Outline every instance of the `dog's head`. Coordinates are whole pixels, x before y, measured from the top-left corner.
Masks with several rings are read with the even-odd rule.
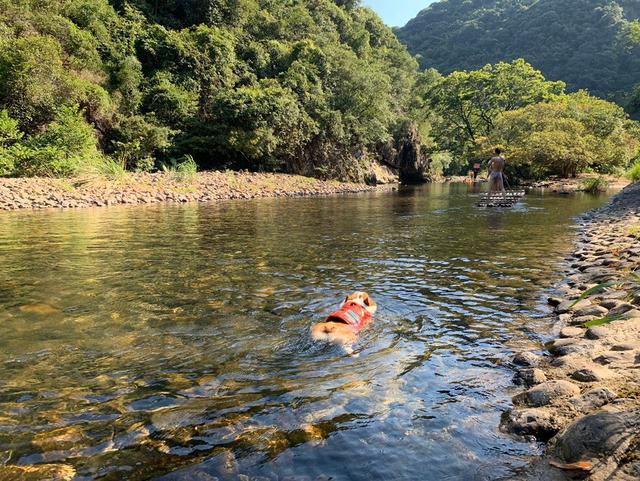
[[[345,302],[355,302],[359,304],[365,308],[369,313],[373,315],[377,309],[377,303],[365,292],[359,291],[345,297]]]

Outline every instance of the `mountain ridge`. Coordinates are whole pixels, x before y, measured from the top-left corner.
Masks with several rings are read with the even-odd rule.
[[[486,64],[523,58],[541,70],[549,79],[566,81],[569,91],[586,89],[600,96],[621,101],[640,79],[640,48],[626,43],[627,30],[636,25],[640,15],[640,2],[628,0],[445,0],[429,5],[403,27],[394,29],[397,36],[418,59],[423,68],[433,67],[445,74],[458,70],[471,70],[480,68]]]

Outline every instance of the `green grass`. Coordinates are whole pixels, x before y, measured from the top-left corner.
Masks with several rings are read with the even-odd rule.
[[[122,181],[127,175],[127,171],[123,162],[110,157],[106,157],[103,161],[97,164],[97,170],[98,174],[111,180],[118,181]]]
[[[607,316],[589,321],[584,323],[583,325],[588,328],[603,325],[622,319],[624,317],[621,315],[618,315],[614,316]]]
[[[639,182],[640,180],[640,160],[636,160],[636,161],[632,166],[627,172],[627,177],[633,182]]]
[[[88,183],[105,179],[117,182],[124,182],[128,176],[128,172],[125,167],[124,162],[112,157],[102,156],[101,157],[83,167],[79,172],[78,178],[75,181],[75,186],[80,187]]]
[[[587,290],[577,299],[572,303],[570,307],[574,306],[579,302],[594,294],[600,293],[610,287],[614,286],[617,283],[609,281],[597,285]]]
[[[609,182],[603,177],[595,177],[589,178],[583,180],[581,184],[581,190],[593,194],[603,192],[608,188]]]
[[[195,179],[197,172],[197,165],[193,158],[189,155],[185,155],[180,161],[173,160],[167,164],[162,164],[162,169],[164,172],[171,173],[178,182],[185,183],[191,182]]]

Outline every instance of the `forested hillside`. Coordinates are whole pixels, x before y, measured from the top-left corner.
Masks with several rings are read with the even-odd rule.
[[[418,64],[377,16],[354,1],[306,0],[131,0],[0,0],[0,175],[73,175],[99,158],[109,158],[131,170],[148,170],[193,158],[201,168],[242,168],[289,171],[322,177],[363,180],[375,158],[394,162],[406,144],[415,144],[414,91]]]
[[[640,35],[640,3],[636,0],[444,0],[433,4],[421,12],[404,27],[397,30],[397,35],[413,54],[418,54],[422,67],[434,67],[444,74],[459,70],[473,70],[490,63],[523,58],[542,71],[547,78],[566,82],[569,90],[586,89],[597,95],[624,102],[625,97],[640,80],[640,48],[633,43]]]

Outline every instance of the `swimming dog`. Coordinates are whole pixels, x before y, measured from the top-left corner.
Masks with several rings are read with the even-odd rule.
[[[348,349],[357,339],[358,333],[365,327],[372,322],[372,317],[375,313],[377,309],[377,303],[365,292],[356,292],[346,297],[341,308],[327,317],[324,322],[315,324],[311,329],[312,339],[319,341],[325,341],[336,344],[339,344]]]

